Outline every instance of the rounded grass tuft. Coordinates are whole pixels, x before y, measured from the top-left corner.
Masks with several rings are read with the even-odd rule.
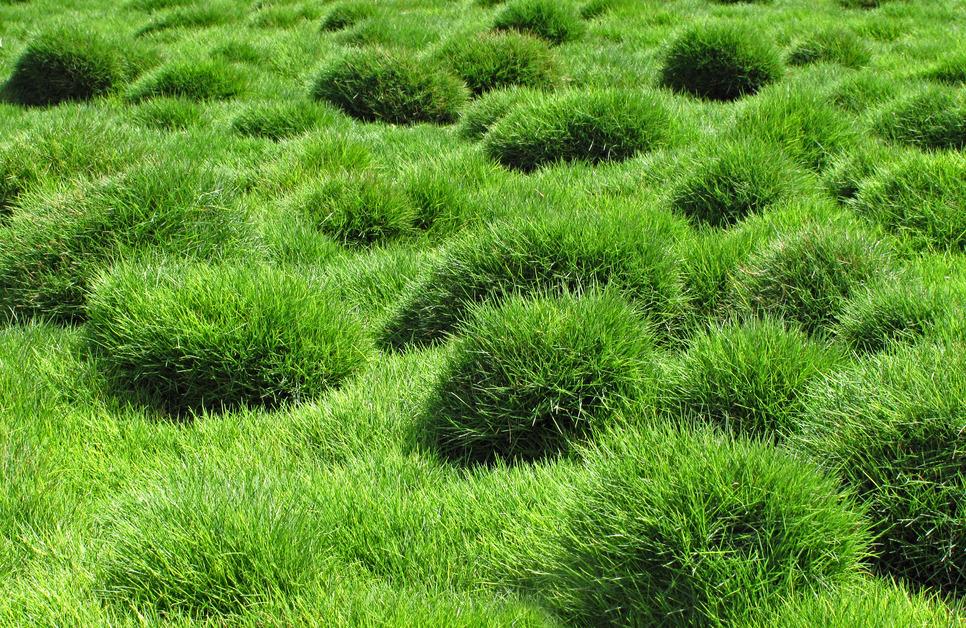
[[[931,86],[911,95],[900,98],[883,107],[873,125],[875,131],[886,140],[896,143],[909,145],[929,150],[954,149],[966,149],[966,97],[955,88],[944,86]]]
[[[507,167],[527,172],[549,163],[582,161],[594,164],[611,161],[622,161],[661,145],[670,135],[670,119],[666,106],[654,95],[627,91],[605,90],[598,91],[562,93],[525,101],[512,109],[490,128],[484,139],[484,149],[487,155]]]
[[[128,97],[133,100],[139,100],[158,97],[176,97],[199,101],[232,99],[244,92],[247,85],[247,79],[240,70],[228,63],[212,60],[184,60],[169,63],[143,77],[128,90]]]
[[[665,52],[660,77],[661,84],[677,92],[687,93],[706,99],[728,101],[758,92],[762,87],[781,78],[783,71],[783,65],[776,49],[762,35],[744,27],[722,24],[702,24],[690,28],[676,37],[668,46]]]
[[[793,418],[801,409],[802,397],[809,382],[835,366],[839,356],[794,327],[790,327],[778,321],[766,319],[712,328],[695,338],[670,378],[664,404],[673,415],[693,416],[724,427],[734,433],[769,438],[781,438],[795,427]]]
[[[375,11],[373,5],[360,2],[344,2],[334,6],[324,17],[321,24],[321,30],[327,32],[341,31],[349,28],[374,15]]]
[[[561,44],[578,38],[583,32],[584,26],[574,8],[567,3],[554,0],[511,0],[498,14],[492,27],[498,31],[514,30],[547,40],[551,44]]]
[[[966,353],[960,345],[927,343],[876,355],[817,383],[810,393],[800,429],[791,442],[838,475],[868,503],[876,537],[875,562],[882,572],[901,577],[918,586],[929,586],[946,593],[961,593],[966,585],[966,556],[959,549],[966,545],[966,459],[962,454],[966,445]]]
[[[650,318],[656,334],[669,334],[681,306],[682,293],[674,257],[667,244],[679,236],[682,225],[656,212],[650,215],[621,215],[615,211],[604,211],[590,215],[516,219],[467,234],[444,250],[432,263],[423,276],[408,288],[384,327],[382,338],[385,344],[399,349],[438,342],[457,332],[473,304],[503,301],[511,295],[577,293],[608,285],[618,290],[636,307]]]
[[[61,28],[41,35],[31,41],[16,62],[12,73],[5,87],[5,91],[13,101],[25,105],[37,106],[54,105],[67,101],[84,101],[111,91],[125,80],[127,73],[126,63],[119,46],[96,33],[74,29]]]
[[[217,411],[248,405],[272,407],[287,401],[314,397],[337,385],[365,364],[370,346],[358,320],[307,280],[294,274],[264,266],[162,264],[157,266],[123,265],[97,280],[87,305],[86,341],[117,387],[177,418],[206,410]]]
[[[686,173],[672,191],[670,203],[672,208],[698,224],[706,224],[715,227],[728,227],[753,214],[759,213],[771,205],[786,199],[798,192],[802,178],[795,163],[787,158],[779,147],[756,141],[722,143],[715,141],[700,150],[692,165],[686,166]]]
[[[402,52],[376,49],[361,49],[350,52],[325,66],[317,76],[312,91],[313,97],[333,104],[349,115],[364,121],[377,121],[400,124],[413,124],[423,122],[444,124],[454,121],[467,96],[465,86],[456,78],[441,70]]]
[[[461,137],[471,141],[477,141],[483,139],[487,132],[519,103],[528,98],[537,98],[539,94],[525,88],[513,87],[512,88],[493,90],[482,95],[473,101],[461,112],[458,130]]]
[[[444,62],[462,79],[473,94],[478,95],[491,90],[513,86],[520,86],[538,89],[552,88],[559,81],[559,72],[554,54],[543,40],[517,32],[483,33],[476,37],[460,40],[445,46],[440,54]]]
[[[828,63],[834,63],[851,68],[858,68],[867,64],[871,58],[871,53],[868,47],[855,33],[847,29],[835,27],[819,31],[797,42],[789,54],[788,59],[789,64],[798,66],[821,62]]]
[[[644,382],[652,341],[646,326],[634,310],[613,293],[531,299],[512,297],[497,307],[485,306],[474,308],[428,400],[424,413],[430,440],[444,458],[465,463],[491,463],[497,460],[528,461],[552,457],[567,450],[569,442],[589,436],[615,408],[635,396],[635,389]]]
[[[789,595],[830,590],[854,578],[870,540],[861,511],[839,492],[836,482],[771,445],[734,439],[708,431],[682,431],[665,427],[623,429],[590,448],[588,476],[577,486],[555,543],[559,550],[550,550],[535,575],[551,605],[576,625],[748,625],[765,618]]]
[[[231,123],[232,130],[240,135],[265,138],[275,141],[283,140],[322,127],[333,121],[334,113],[329,107],[310,102],[283,102],[281,103],[265,103],[252,106],[240,113]]]

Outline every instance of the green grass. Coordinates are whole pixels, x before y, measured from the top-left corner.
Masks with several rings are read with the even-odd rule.
[[[963,0],[83,0],[0,0],[0,626],[646,626],[961,625],[964,618],[962,470],[966,324]]]

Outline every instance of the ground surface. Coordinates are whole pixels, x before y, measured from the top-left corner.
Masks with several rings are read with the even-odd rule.
[[[894,626],[961,625],[966,563],[966,5],[962,0],[580,1],[0,0],[0,483],[0,625],[623,625]]]

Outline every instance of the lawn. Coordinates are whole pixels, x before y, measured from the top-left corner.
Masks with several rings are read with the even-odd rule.
[[[0,0],[0,626],[632,626],[867,627],[966,626],[966,0]]]

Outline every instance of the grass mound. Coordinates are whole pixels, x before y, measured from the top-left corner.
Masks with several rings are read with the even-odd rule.
[[[231,181],[195,164],[146,161],[125,174],[60,196],[34,198],[11,217],[6,228],[4,246],[0,248],[0,310],[17,317],[36,316],[62,322],[78,322],[84,319],[83,308],[91,282],[100,270],[125,257],[153,251],[160,251],[183,257],[214,258],[242,244],[248,237],[245,217],[239,210],[229,207],[228,200],[233,194]]]
[[[455,74],[463,80],[473,94],[478,95],[491,90],[518,85],[538,89],[553,87],[559,77],[556,60],[551,50],[543,40],[515,32],[484,33],[474,38],[458,41],[443,48],[441,56]]]
[[[176,97],[199,101],[231,99],[245,91],[247,82],[245,78],[238,69],[227,63],[215,61],[186,60],[169,63],[143,77],[131,87],[128,93],[129,98],[136,100],[158,97]]]
[[[870,579],[860,585],[850,585],[825,594],[800,597],[786,604],[773,618],[763,625],[769,628],[811,628],[817,626],[855,626],[865,628],[893,628],[897,626],[945,626],[956,625],[949,609],[943,607],[942,603],[923,595],[913,595],[901,587],[884,581]]]
[[[17,61],[4,89],[12,100],[23,105],[37,106],[54,105],[67,101],[83,101],[108,92],[126,79],[125,62],[118,47],[94,33],[69,29],[61,29],[41,35],[30,42]]]
[[[910,145],[925,149],[963,149],[966,145],[966,98],[954,88],[942,86],[931,86],[907,97],[901,98],[884,107],[874,124],[874,129],[881,137],[892,142]]]
[[[955,153],[925,154],[911,151],[893,163],[879,168],[861,183],[852,207],[861,214],[868,216],[919,247],[939,250],[958,251],[966,250],[966,188],[962,185],[966,177],[966,156]]]
[[[871,57],[871,52],[861,39],[852,31],[842,28],[830,28],[815,33],[797,43],[789,54],[788,59],[789,64],[798,66],[821,62],[828,63],[834,63],[851,68],[858,68],[867,64]]]
[[[836,322],[846,300],[872,279],[880,276],[891,267],[891,251],[886,244],[852,225],[808,225],[791,233],[779,235],[755,253],[739,270],[735,286],[735,296],[740,308],[797,322],[809,333],[824,332]]]
[[[754,137],[781,147],[788,155],[804,166],[816,170],[822,170],[840,153],[852,147],[858,141],[853,121],[818,94],[807,91],[776,86],[749,103],[740,114],[732,131],[732,137],[743,139]]]
[[[966,84],[966,52],[958,52],[944,58],[934,65],[926,74],[926,78],[951,85],[961,85]]]
[[[671,42],[665,51],[660,79],[662,84],[670,89],[707,99],[729,101],[758,92],[762,87],[781,78],[784,69],[777,51],[762,35],[746,28],[729,25],[703,24],[688,29]]]
[[[583,33],[583,24],[578,15],[570,5],[552,0],[511,0],[498,14],[492,27],[498,31],[514,30],[541,38],[553,44],[561,44],[578,38]]]
[[[232,130],[240,135],[265,138],[275,141],[286,139],[326,125],[334,119],[333,112],[327,107],[313,103],[293,102],[284,102],[280,103],[265,103],[250,107],[238,115],[232,122]]]
[[[312,397],[338,384],[365,363],[369,345],[357,321],[302,277],[260,266],[245,267],[168,265],[155,268],[124,266],[97,281],[88,304],[87,344],[98,353],[115,383],[175,416],[208,409],[217,410],[248,404],[271,407],[288,400]]]
[[[326,180],[310,189],[297,202],[299,209],[309,215],[320,230],[346,246],[369,246],[403,236],[414,232],[418,210],[404,192],[382,178],[372,174],[346,174]]]
[[[610,161],[622,161],[658,146],[669,136],[670,118],[665,106],[655,96],[624,91],[608,90],[560,94],[525,102],[509,111],[501,120],[492,126],[484,139],[484,149],[488,156],[507,167],[527,172],[550,163],[582,161],[594,164]]]
[[[729,142],[723,146],[717,141],[700,151],[693,166],[687,166],[685,175],[672,192],[671,207],[696,223],[720,227],[731,226],[749,215],[759,213],[771,205],[793,195],[801,178],[794,163],[782,154],[781,150],[764,142]]]
[[[962,592],[966,582],[966,556],[960,550],[966,543],[966,463],[962,454],[966,445],[963,418],[966,412],[966,355],[960,346],[925,344],[875,356],[814,386],[799,434],[792,442],[833,470],[868,503],[877,536],[876,563],[885,572],[949,593]]]
[[[321,26],[321,31],[333,32],[347,29],[374,15],[375,11],[372,5],[359,2],[344,2],[333,7],[325,16],[322,21]]]
[[[118,499],[112,504],[103,543],[103,554],[96,568],[98,587],[104,600],[120,608],[134,607],[141,613],[156,614],[173,619],[179,616],[201,621],[240,615],[249,608],[269,602],[273,597],[291,595],[310,584],[312,574],[323,562],[315,516],[294,497],[299,494],[283,488],[281,476],[251,470],[235,471],[177,465],[134,495]]]
[[[202,103],[187,99],[166,97],[168,98],[153,98],[130,106],[128,110],[132,120],[140,126],[167,131],[178,131],[185,130],[200,124],[205,119]]]
[[[652,344],[649,333],[634,309],[610,293],[531,300],[512,297],[497,308],[486,306],[475,308],[436,384],[425,409],[425,422],[431,441],[444,457],[466,463],[488,463],[498,460],[533,460],[551,457],[567,449],[568,442],[588,435],[605,419],[608,412],[632,396],[643,379]]]
[[[862,517],[838,491],[835,482],[774,447],[705,432],[687,433],[666,428],[649,431],[628,429],[592,450],[589,478],[578,486],[557,542],[563,551],[553,552],[544,579],[551,603],[577,625],[748,625],[761,618],[790,594],[832,589],[854,576],[870,540]]]
[[[649,216],[620,216],[614,211],[577,217],[569,216],[535,219],[530,217],[492,226],[463,237],[443,252],[423,276],[408,289],[382,332],[385,343],[396,348],[428,344],[442,340],[457,330],[473,304],[487,302],[499,302],[514,294],[551,294],[565,292],[579,293],[600,286],[610,285],[622,292],[631,303],[650,316],[659,333],[667,333],[680,306],[681,290],[673,256],[665,244],[677,237],[680,225],[656,213]]]
[[[332,103],[348,114],[363,121],[378,121],[400,124],[413,124],[421,122],[442,123],[453,122],[466,99],[466,89],[458,79],[405,53],[374,49],[362,49],[353,51],[324,67],[316,78],[312,92],[314,98]]]
[[[491,91],[484,94],[462,111],[458,130],[461,137],[471,141],[477,141],[482,139],[488,131],[518,104],[528,97],[539,97],[529,90],[522,88],[509,88]]]
[[[743,324],[711,329],[694,339],[669,382],[666,404],[674,415],[692,415],[721,425],[737,433],[767,437],[784,436],[793,426],[792,417],[801,410],[801,398],[809,382],[835,365],[837,356],[799,330],[788,327],[779,322],[767,319],[750,321]]]

